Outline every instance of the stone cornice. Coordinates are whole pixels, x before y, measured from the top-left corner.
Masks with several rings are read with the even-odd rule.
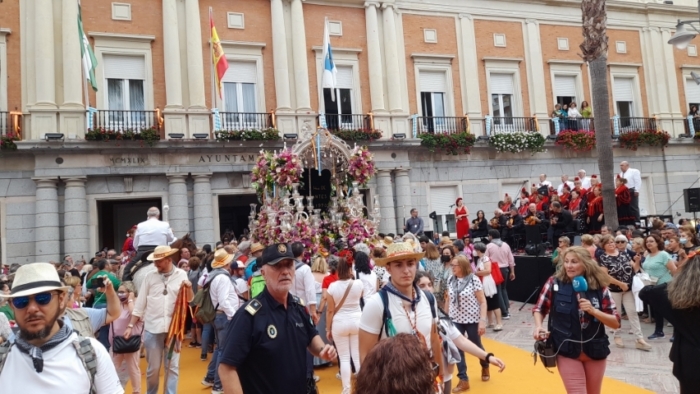
[[[157,36],[151,35],[144,35],[115,33],[101,32],[88,32],[88,36],[92,37],[96,39],[108,39],[126,41],[147,42],[151,42],[155,40]]]

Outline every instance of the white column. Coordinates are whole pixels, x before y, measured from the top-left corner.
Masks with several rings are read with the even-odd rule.
[[[656,56],[654,44],[655,39],[654,34],[658,35],[658,29],[649,27],[642,28],[641,38],[643,62],[645,66],[645,79],[648,107],[651,114],[655,114],[660,112],[660,97],[659,86],[657,82],[662,76],[657,71],[656,63],[661,61],[660,56]],[[668,46],[673,48],[673,46],[666,44]]]
[[[381,218],[379,232],[386,233],[396,233],[395,209],[394,207],[393,186],[391,180],[391,170],[378,170],[377,175],[377,192],[379,196]]]
[[[41,262],[60,261],[59,219],[57,188],[57,178],[34,178],[36,185],[35,216],[35,252],[34,261]]]
[[[544,63],[540,35],[539,23],[533,19],[527,19],[524,26],[525,32],[525,52],[530,108],[530,113],[524,113],[523,116],[534,116],[540,120],[540,132],[549,136],[549,112],[547,106],[546,96],[541,93],[545,86]]]
[[[479,68],[473,16],[466,14],[459,14],[462,45],[462,56],[460,60],[465,89],[462,95],[463,100],[464,112],[471,117],[481,117],[482,113],[480,96],[479,79],[479,73],[474,71]]]
[[[35,48],[34,49],[34,65],[36,73],[35,77],[36,89],[36,106],[55,107],[55,74],[53,4],[53,0],[35,0],[34,29]],[[72,23],[77,31],[77,11]]]
[[[301,0],[292,0],[291,5],[292,37],[293,63],[294,69],[297,112],[305,112],[312,111],[310,102],[309,85],[309,75],[307,57],[307,51],[305,29],[303,9],[303,5]]]
[[[669,111],[672,116],[682,117],[683,110],[680,105],[679,90],[676,72],[676,67],[673,53],[674,46],[666,44],[672,35],[670,30],[667,28],[662,28],[661,33],[660,41],[665,55],[662,58],[665,64],[665,71],[664,76],[668,88],[669,100]]]
[[[163,16],[163,37],[165,65],[166,99],[166,104],[165,109],[181,109],[183,106],[182,93],[182,76],[181,72],[178,16],[177,11],[176,0],[162,0]],[[202,58],[201,53],[197,58]]]
[[[394,5],[385,3],[383,6],[384,30],[384,38],[385,60],[387,72],[387,83],[389,100],[389,110],[392,112],[402,112],[401,84],[399,70],[399,61],[398,56],[396,28]]]
[[[72,256],[76,260],[81,256],[88,256],[90,251],[89,244],[89,235],[88,230],[89,226],[85,183],[87,177],[76,177],[65,179],[66,184],[64,202],[64,253]]]
[[[400,169],[395,171],[396,189],[396,222],[398,231],[403,233],[404,221],[410,217],[411,203],[410,181],[407,169]]]
[[[271,0],[271,15],[272,29],[273,57],[275,84],[277,107],[277,111],[291,111],[291,106],[290,86],[289,77],[288,54],[286,32],[284,18],[284,9],[282,0]]]
[[[371,100],[371,111],[376,114],[386,111],[384,103],[383,72],[379,37],[377,13],[377,8],[380,4],[376,2],[365,2],[368,59]]]
[[[206,109],[205,98],[203,62],[205,58],[202,49],[202,43],[201,24],[199,8],[199,0],[185,0],[186,16],[186,26],[187,48],[189,104],[191,108],[202,109]]]
[[[63,64],[63,106],[83,107],[83,89],[81,55],[80,42],[77,25],[78,6],[76,0],[63,0],[62,14],[62,42]]]
[[[190,231],[189,226],[189,216],[186,180],[187,174],[168,174],[169,187],[168,198],[169,211],[168,212],[168,221],[176,237],[181,237]]]
[[[194,214],[195,238],[198,244],[214,244],[218,237],[215,237],[214,231],[212,201],[211,184],[210,179],[212,174],[193,174],[194,180]]]

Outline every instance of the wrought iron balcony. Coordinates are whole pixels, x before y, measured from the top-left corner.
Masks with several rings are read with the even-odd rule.
[[[533,132],[540,131],[536,120],[534,117],[498,117],[486,116],[486,135],[490,135],[503,133],[524,132]]]
[[[221,122],[220,127],[214,127],[216,131],[229,131],[252,130],[261,130],[271,128],[275,128],[274,115],[271,113],[253,113],[231,112],[219,112],[220,122]]]
[[[550,135],[556,135],[562,131],[588,131],[593,132],[595,131],[594,118],[554,118],[550,120]]]
[[[120,132],[125,131],[139,131],[149,129],[155,129],[162,132],[163,128],[163,121],[159,110],[148,111],[144,110],[91,110],[87,112],[88,120],[88,129],[94,129],[101,128],[108,131]]]
[[[614,135],[623,134],[629,132],[642,131],[657,130],[657,122],[656,118],[632,117],[619,117],[615,116],[612,120],[613,132]]]
[[[419,116],[414,118],[414,130],[416,130],[417,134],[430,133],[446,133],[465,132],[469,130],[468,119],[467,117],[433,117]]]
[[[325,114],[326,126],[329,131],[350,130],[368,130],[372,128],[371,116],[363,114],[342,114],[338,115],[334,114]],[[320,126],[320,116],[317,116],[317,125]]]
[[[0,136],[4,137],[8,137],[12,136],[21,139],[22,113],[18,111],[0,111]]]
[[[693,137],[700,132],[700,117],[689,115],[684,120],[685,136],[689,137]]]

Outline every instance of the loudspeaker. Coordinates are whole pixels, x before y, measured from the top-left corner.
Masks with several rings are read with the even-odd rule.
[[[687,212],[700,212],[700,188],[695,188],[691,189],[683,189],[684,194],[685,210]]]

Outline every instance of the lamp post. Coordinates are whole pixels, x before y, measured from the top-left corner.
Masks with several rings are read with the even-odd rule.
[[[669,39],[668,44],[674,45],[677,48],[682,50],[686,48],[691,41],[700,33],[700,29],[699,31],[694,24],[696,23],[700,24],[700,19],[694,20],[684,20],[686,21],[679,20],[676,27],[676,31],[673,36]],[[700,17],[700,0],[698,2],[698,12]]]

